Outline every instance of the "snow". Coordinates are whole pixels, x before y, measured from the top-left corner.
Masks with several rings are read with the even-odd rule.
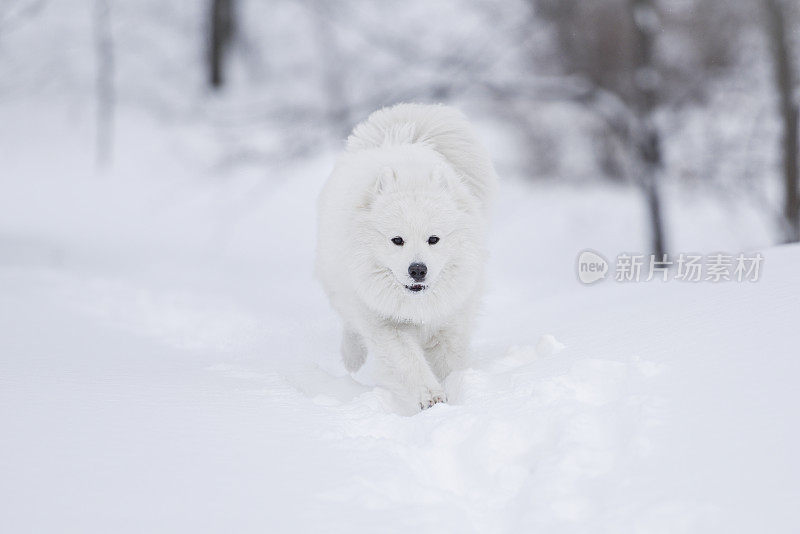
[[[82,156],[90,135],[63,135],[52,109],[33,114],[4,107],[0,144],[8,158],[0,185],[0,523],[7,532],[297,531],[368,532],[790,532],[800,492],[797,320],[800,312],[799,246],[765,248],[762,277],[755,283],[579,283],[576,255],[588,247],[611,259],[623,251],[646,251],[643,207],[637,191],[624,187],[535,185],[504,177],[492,228],[489,287],[469,369],[451,375],[445,384],[450,402],[416,414],[403,413],[386,391],[374,385],[369,364],[353,378],[345,373],[338,355],[339,326],[312,274],[315,198],[333,161],[331,153],[271,172],[245,168],[210,174],[168,127],[123,110],[120,114],[121,147],[116,172],[96,176]],[[714,205],[687,203],[676,191],[666,206],[677,222],[675,250],[737,253],[758,244],[763,227],[732,233]],[[207,141],[196,135],[189,144],[201,148]],[[35,147],[53,146],[45,159]]]
[[[539,356],[550,356],[559,352],[565,348],[563,344],[556,340],[555,337],[549,334],[541,336],[536,346],[536,351]]]

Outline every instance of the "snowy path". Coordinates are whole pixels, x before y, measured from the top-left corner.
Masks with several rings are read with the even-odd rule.
[[[505,184],[493,239],[490,288],[472,367],[451,377],[446,384],[451,402],[411,417],[399,413],[387,393],[370,385],[368,368],[352,379],[338,362],[338,326],[310,272],[313,249],[313,197],[325,172],[318,168],[313,181],[289,180],[268,195],[256,188],[223,192],[213,187],[188,199],[177,194],[111,187],[87,198],[72,192],[70,209],[100,204],[86,220],[54,214],[51,228],[33,224],[37,217],[13,209],[20,199],[6,199],[0,238],[0,523],[7,532],[301,531],[364,532],[786,532],[800,498],[799,361],[800,247],[767,250],[762,281],[754,284],[605,284],[586,288],[575,281],[573,257],[582,244],[613,252],[637,245],[636,214],[609,216],[604,228],[576,216],[603,194],[618,208],[636,202],[623,194],[593,192],[564,214],[557,194]],[[139,224],[119,224],[119,210],[153,215]],[[566,345],[560,352],[534,348],[545,333]],[[252,190],[251,211],[239,210]]]

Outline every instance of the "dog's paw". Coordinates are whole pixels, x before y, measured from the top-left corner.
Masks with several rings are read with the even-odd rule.
[[[447,399],[445,394],[442,390],[433,391],[425,389],[427,390],[420,396],[419,404],[420,410],[424,410],[430,408],[436,404],[442,403],[446,403]]]

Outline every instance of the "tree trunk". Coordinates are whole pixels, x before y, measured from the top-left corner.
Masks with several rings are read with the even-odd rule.
[[[96,56],[96,126],[95,130],[96,142],[96,162],[98,167],[103,167],[107,165],[112,157],[113,137],[114,101],[114,60],[110,12],[108,0],[94,0],[94,22],[93,26]]]
[[[312,4],[313,14],[316,29],[315,34],[316,42],[322,62],[321,74],[327,109],[325,114],[332,139],[340,140],[347,137],[352,126],[350,122],[350,109],[345,88],[343,66],[336,36],[327,13],[326,0],[321,0]]]
[[[658,175],[661,171],[662,163],[660,151],[660,139],[657,131],[653,130],[646,135],[645,146],[640,146],[638,150],[642,161],[641,178],[648,208],[651,237],[651,252],[659,261],[667,253],[664,238],[664,234],[661,197],[658,185]]]
[[[210,34],[208,49],[208,56],[209,82],[212,88],[218,89],[224,85],[224,71],[226,56],[235,31],[235,8],[233,0],[211,0],[209,28]]]
[[[798,135],[798,105],[793,96],[795,82],[793,68],[793,58],[787,34],[787,22],[788,12],[782,0],[764,0],[766,19],[767,36],[770,41],[776,88],[779,98],[780,115],[782,124],[782,166],[785,195],[783,213],[786,223],[785,242],[800,242],[800,196],[798,196],[798,158],[800,149]]]
[[[648,208],[651,238],[651,252],[659,261],[666,252],[666,246],[661,197],[658,180],[662,170],[661,137],[654,123],[653,116],[658,100],[658,74],[654,57],[654,47],[656,35],[660,23],[658,14],[655,9],[654,0],[628,0],[633,21],[634,42],[632,75],[633,97],[633,107],[638,123],[637,131],[632,133],[638,162],[639,181],[644,193]]]

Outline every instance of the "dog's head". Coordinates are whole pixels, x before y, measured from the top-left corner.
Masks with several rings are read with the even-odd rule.
[[[358,222],[358,275],[355,281],[363,297],[370,305],[388,316],[415,321],[430,320],[449,312],[471,294],[482,273],[483,244],[482,240],[483,220],[477,200],[453,169],[442,158],[419,157],[404,161],[395,161],[377,171],[373,185],[367,193]]]

